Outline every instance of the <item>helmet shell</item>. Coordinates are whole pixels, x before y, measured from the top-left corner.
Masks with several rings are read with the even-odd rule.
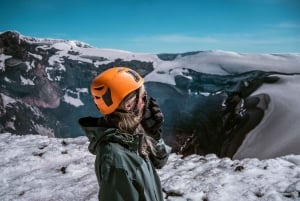
[[[97,107],[102,114],[106,115],[114,112],[122,101],[127,95],[141,87],[144,83],[144,79],[135,71],[127,67],[113,67],[103,72],[96,77],[92,82],[90,87],[92,96]]]

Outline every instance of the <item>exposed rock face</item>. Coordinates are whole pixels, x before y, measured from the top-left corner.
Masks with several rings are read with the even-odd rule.
[[[101,72],[113,66],[130,66],[144,76],[153,70],[152,63],[135,60],[127,61],[118,58],[113,60],[98,56],[81,55],[76,49],[90,48],[91,47],[83,43],[60,40],[44,40],[25,37],[16,32],[5,32],[0,35],[0,48],[1,52],[0,63],[1,97],[0,95],[1,123],[0,132],[9,132],[22,135],[28,133],[54,136],[59,137],[73,137],[82,135],[81,131],[77,124],[77,120],[80,116],[88,114],[93,115],[99,115],[92,102],[89,93],[89,86],[92,79]],[[56,45],[65,45],[67,50],[65,54],[61,53],[63,49],[56,49]],[[69,58],[69,56],[78,56],[78,60]],[[96,62],[105,62],[96,66]],[[13,100],[13,102],[7,102],[7,98]]]

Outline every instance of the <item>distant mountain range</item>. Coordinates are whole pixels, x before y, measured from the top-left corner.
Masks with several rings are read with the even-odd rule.
[[[85,116],[100,116],[91,98],[89,91],[89,86],[92,79],[101,72],[113,66],[127,66],[139,72],[146,79],[146,86],[150,94],[158,100],[166,117],[164,130],[166,141],[173,146],[174,151],[178,152],[184,148],[187,155],[192,153],[205,154],[213,152],[219,155],[232,157],[238,149],[249,131],[256,127],[263,118],[267,105],[264,109],[260,109],[261,115],[257,116],[256,123],[249,124],[243,132],[235,130],[234,127],[243,126],[236,122],[229,122],[227,118],[236,115],[244,109],[241,103],[246,100],[250,100],[252,93],[265,83],[276,84],[281,76],[295,75],[300,72],[299,64],[300,54],[243,54],[221,51],[202,51],[173,54],[145,54],[116,50],[95,48],[85,43],[77,41],[53,39],[40,39],[24,36],[18,32],[8,31],[0,34],[0,78],[1,82],[0,105],[0,133],[7,132],[20,135],[36,134],[62,138],[73,137],[84,135],[77,123],[78,118]],[[235,137],[238,132],[240,137]],[[225,132],[229,136],[224,136]]]

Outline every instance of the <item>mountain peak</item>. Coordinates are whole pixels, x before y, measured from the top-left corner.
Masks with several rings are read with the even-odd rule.
[[[79,41],[75,40],[58,39],[48,38],[44,38],[32,37],[23,35],[17,31],[13,30],[8,30],[10,31],[1,32],[0,35],[0,39],[8,41],[7,40],[11,41],[12,40],[20,44],[21,42],[22,41],[26,43],[32,44],[51,45],[58,43],[67,43],[73,46],[79,47],[82,48],[92,48],[92,46],[84,42]]]

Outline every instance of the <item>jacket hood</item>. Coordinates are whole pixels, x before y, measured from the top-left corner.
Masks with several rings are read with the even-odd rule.
[[[81,127],[84,131],[90,142],[88,149],[92,154],[96,154],[96,149],[99,144],[107,142],[113,142],[118,143],[133,151],[137,151],[139,147],[139,144],[142,138],[142,135],[133,135],[126,133],[121,132],[116,128],[114,128],[106,123],[103,117],[98,118],[92,117],[85,117],[79,119],[79,123]]]

